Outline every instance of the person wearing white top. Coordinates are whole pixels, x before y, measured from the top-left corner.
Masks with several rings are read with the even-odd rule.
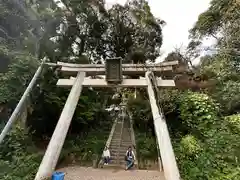
[[[109,147],[105,147],[104,152],[103,150],[103,155],[104,165],[108,165],[108,164],[110,160],[110,152],[108,148]]]

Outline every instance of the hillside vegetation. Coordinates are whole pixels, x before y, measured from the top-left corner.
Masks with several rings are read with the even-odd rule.
[[[61,61],[75,63],[101,63],[108,57],[121,57],[125,63],[144,63],[148,60],[154,62],[159,55],[162,44],[162,27],[166,22],[153,16],[147,1],[143,0],[133,0],[124,6],[115,5],[110,9],[106,9],[103,0],[61,0],[66,7],[60,9],[54,2],[47,0],[14,0],[12,1],[0,1],[0,129],[2,129],[34,74],[41,61],[45,57],[51,62]],[[165,89],[159,89],[161,96],[161,105],[164,111],[181,176],[185,180],[238,180],[240,176],[240,95],[240,4],[238,0],[212,0],[209,9],[199,15],[197,22],[189,32],[191,41],[185,53],[171,52],[165,61],[178,60],[185,64],[190,64],[191,75],[186,76],[191,78],[183,82],[187,84],[193,83],[191,77],[200,82],[209,81],[215,81],[211,86],[200,86],[194,87],[190,85],[185,88]],[[48,68],[43,71],[42,75],[33,91],[29,97],[25,110],[28,116],[19,116],[19,120],[0,148],[0,177],[4,180],[28,180],[33,179],[43,156],[45,149],[57,122],[69,93],[68,89],[56,87],[57,78],[64,77],[57,68]],[[101,154],[114,118],[105,109],[112,104],[119,104],[120,100],[112,99],[116,89],[97,89],[84,89],[78,104],[59,162],[59,166],[63,166],[74,161],[81,162],[81,165],[87,165]],[[138,156],[142,160],[147,159],[156,160],[157,154],[154,127],[147,93],[145,89],[138,89],[136,99],[133,90],[127,90],[121,91],[129,94],[128,105],[128,110],[132,113],[137,140]],[[215,53],[202,57],[199,65],[192,67],[190,62],[200,54],[202,40],[212,37],[216,40],[216,45],[209,48]]]

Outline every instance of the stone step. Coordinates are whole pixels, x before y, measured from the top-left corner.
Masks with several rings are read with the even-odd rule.
[[[110,143],[110,146],[119,147],[119,146],[122,147],[128,147],[133,145],[133,143],[132,142],[124,143],[116,142]]]
[[[116,138],[120,139],[118,138],[129,140],[127,139],[131,139],[131,136],[125,135],[119,136],[113,135],[112,139],[118,139]]]
[[[122,161],[125,161],[125,153],[123,154],[118,154],[120,155],[116,154],[111,156],[111,159],[114,160],[118,160],[118,159]]]
[[[118,145],[119,146],[120,145],[125,147],[126,146],[134,145],[133,144],[133,142],[131,141],[124,142],[122,141],[111,141],[110,145]]]
[[[116,154],[112,153],[111,156],[112,159],[118,159],[119,156],[120,159],[124,159],[125,155],[125,153],[121,153],[123,154],[119,153],[119,155],[117,152]]]
[[[126,156],[119,156],[119,158],[117,157],[112,157],[110,161],[111,164],[126,164],[125,157]]]
[[[124,152],[125,151],[126,152],[129,146],[119,146],[121,147],[117,146],[110,146],[109,149],[112,153],[112,151],[116,152],[121,151],[119,152]]]
[[[113,134],[112,138],[121,137],[121,134]]]
[[[111,142],[110,145],[111,147],[111,145],[116,146],[118,146],[122,143],[119,141],[113,141],[115,142]]]
[[[115,152],[119,153],[117,152],[122,153],[126,153],[128,151],[125,149],[112,149],[111,152],[113,153],[117,153]]]
[[[133,141],[129,138],[125,139],[118,138],[114,138],[110,141],[113,142],[120,142],[121,141],[123,143],[128,143]]]
[[[117,159],[119,157],[124,158],[125,157],[125,153],[111,153],[111,156],[113,159]]]
[[[123,132],[122,138],[125,139],[131,139],[131,135],[130,135],[127,133],[124,134]]]
[[[126,140],[122,139],[123,140],[119,139],[112,139],[111,142],[116,142],[129,143],[133,141],[130,139],[124,139]]]
[[[131,132],[130,123],[125,121],[123,125],[121,120],[120,119],[120,123],[117,123],[112,139],[110,143],[109,148],[111,155],[111,160],[109,165],[104,165],[104,169],[106,167],[112,168],[116,167],[125,168],[126,163],[125,159],[125,155],[128,148],[128,147],[133,145],[133,142],[131,138]],[[123,130],[122,128],[123,126]]]
[[[124,141],[131,141],[131,137],[129,136],[124,137],[120,138]]]
[[[113,134],[112,139],[121,139],[121,136],[119,135],[120,136],[114,135]]]
[[[113,150],[117,150],[122,149],[126,151],[128,151],[126,150],[130,147],[128,146],[132,146],[132,144],[123,146],[115,145],[110,145],[109,149],[111,150],[109,151]]]
[[[118,146],[121,142],[121,140],[114,140],[113,142],[112,140],[110,144],[118,144]]]
[[[110,162],[108,165],[104,165],[104,164],[100,166],[100,168],[109,169],[117,169],[115,170],[125,169],[126,165],[126,162],[121,162],[123,163],[118,164],[114,162]],[[136,168],[137,170],[136,165],[132,167],[131,170],[136,170]]]
[[[123,141],[122,140],[121,145],[132,145],[134,143],[131,141]]]
[[[125,155],[121,155],[117,156],[119,155],[113,155],[115,156],[111,156],[111,160],[118,160],[118,159],[122,161],[125,161]]]
[[[111,142],[114,142],[121,141],[121,138],[119,137],[114,137],[116,138],[112,138]]]

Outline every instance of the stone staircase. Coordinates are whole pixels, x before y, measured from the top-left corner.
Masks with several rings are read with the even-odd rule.
[[[110,161],[109,165],[104,165],[104,167],[106,166],[113,167],[117,167],[124,168],[126,164],[125,159],[125,155],[127,150],[129,146],[133,146],[133,142],[134,142],[132,139],[131,132],[133,132],[132,128],[131,130],[130,122],[128,118],[124,118],[120,116],[115,127],[114,134],[113,132],[112,138],[110,143],[109,148],[111,155],[111,163]],[[136,156],[136,152],[134,148],[134,147],[132,147],[134,151],[134,152]]]

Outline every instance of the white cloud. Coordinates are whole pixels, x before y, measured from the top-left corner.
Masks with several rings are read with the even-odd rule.
[[[191,29],[196,21],[200,13],[201,13],[207,9],[209,5],[210,0],[167,0],[169,1],[163,0],[149,0],[149,3],[151,7],[152,12],[155,16],[160,18],[166,21],[166,25],[163,29],[163,43],[162,50],[164,54],[163,57],[167,55],[170,52],[176,47],[183,45],[183,46],[187,46],[189,33],[188,34],[189,29]]]
[[[152,13],[157,17],[163,19],[167,23],[163,30],[163,45],[161,49],[163,53],[162,57],[158,58],[158,62],[159,61],[166,56],[169,52],[173,51],[175,47],[185,46],[189,43],[188,37],[189,33],[188,32],[193,26],[197,19],[199,14],[206,10],[209,6],[210,0],[149,0],[149,4],[151,8]],[[124,4],[127,0],[106,0],[108,7],[116,3]],[[209,45],[209,39],[207,43]],[[211,39],[210,42],[211,45]]]

